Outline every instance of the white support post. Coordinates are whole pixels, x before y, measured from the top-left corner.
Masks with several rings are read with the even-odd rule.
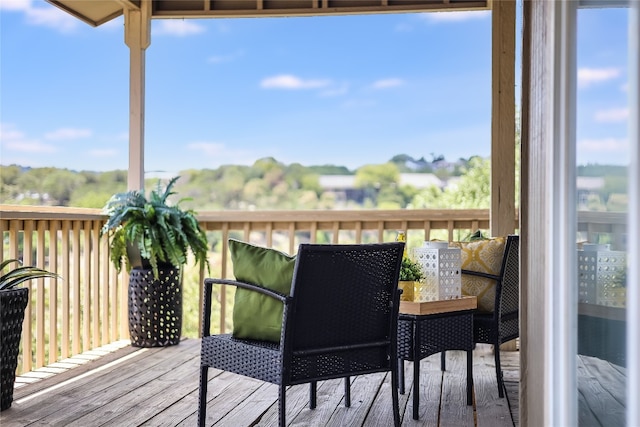
[[[490,220],[491,236],[502,236],[515,232],[515,52],[516,4],[515,0],[502,0],[492,2],[492,121],[491,144],[491,199]]]
[[[129,153],[128,190],[137,190],[144,189],[144,125],[145,103],[145,50],[150,44],[151,14],[151,0],[142,0],[140,9],[125,9],[125,42],[130,50],[130,101],[129,124]]]

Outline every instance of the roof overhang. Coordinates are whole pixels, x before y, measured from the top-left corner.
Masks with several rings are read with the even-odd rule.
[[[341,15],[358,14],[426,12],[461,10],[491,10],[491,0],[152,0],[151,19],[170,18],[263,17],[292,16]],[[47,0],[47,1],[92,26],[98,26],[123,14],[125,9],[139,9],[142,0]]]

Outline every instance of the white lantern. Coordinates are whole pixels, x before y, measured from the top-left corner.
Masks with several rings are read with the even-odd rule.
[[[419,282],[418,288],[414,299],[421,302],[461,298],[461,252],[460,248],[449,248],[448,242],[425,242],[423,247],[413,249],[413,259],[420,264],[423,273],[425,277]]]
[[[609,245],[595,244],[584,244],[583,249],[578,251],[578,272],[579,302],[602,305],[617,306],[625,306],[624,296],[621,301],[620,295],[627,292],[619,292],[625,288],[620,288],[617,282],[626,269],[626,254],[622,251],[613,251],[609,250]]]

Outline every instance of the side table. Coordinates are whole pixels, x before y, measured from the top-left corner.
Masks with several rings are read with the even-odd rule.
[[[398,349],[399,383],[400,393],[404,395],[404,372],[403,365],[405,360],[414,362],[413,419],[417,420],[419,411],[419,394],[420,360],[433,354],[441,352],[441,369],[445,371],[445,350],[461,350],[467,352],[467,404],[472,405],[473,373],[473,356],[472,352],[475,346],[473,335],[473,314],[477,306],[477,300],[475,296],[456,299],[425,302],[401,302],[398,326]]]

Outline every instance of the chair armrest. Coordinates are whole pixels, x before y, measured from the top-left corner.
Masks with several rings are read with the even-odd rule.
[[[221,285],[229,285],[254,291],[278,300],[282,302],[283,304],[288,305],[291,299],[290,296],[256,284],[226,279],[206,278],[204,281],[204,293],[202,325],[202,336],[210,336],[210,320],[212,304],[212,287],[214,284]]]
[[[227,279],[220,279],[208,278],[204,280],[206,290],[206,286],[210,289],[213,284],[225,285],[229,285],[255,291],[273,298],[279,300],[284,303],[289,296],[287,295],[262,286],[261,285]]]
[[[487,278],[492,280],[499,281],[500,280],[500,276],[494,275],[487,273],[470,270],[468,270],[462,269],[460,273],[465,274]]]

